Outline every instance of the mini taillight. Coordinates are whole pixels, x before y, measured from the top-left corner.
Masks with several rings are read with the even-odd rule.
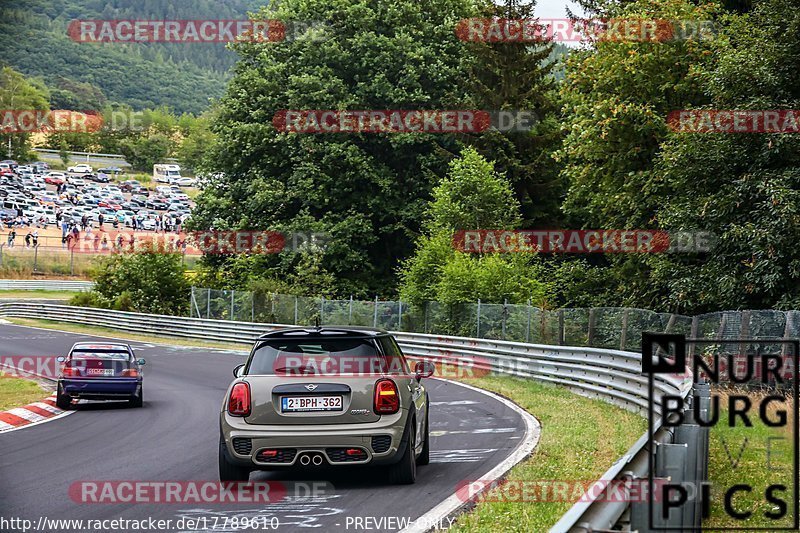
[[[79,376],[80,374],[77,368],[69,367],[64,367],[62,373],[64,377],[70,377]]]
[[[251,411],[250,400],[250,389],[248,383],[244,382],[240,382],[235,384],[231,391],[228,404],[228,413],[233,416],[238,416],[245,417],[249,416]]]
[[[272,458],[277,456],[279,451],[275,450],[271,450],[267,449],[269,450],[263,450],[259,455],[266,458]]]
[[[391,379],[382,379],[376,382],[374,400],[374,412],[377,414],[392,414],[398,412],[400,405],[400,400],[396,385]]]
[[[360,449],[351,448],[345,450],[346,455],[351,456],[359,456],[366,455],[364,451]]]
[[[121,372],[121,376],[124,377],[138,377],[139,374],[137,369],[126,369]]]

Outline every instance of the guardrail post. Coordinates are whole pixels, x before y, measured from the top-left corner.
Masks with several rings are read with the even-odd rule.
[[[698,420],[708,421],[710,416],[711,401],[710,392],[710,384],[706,383],[696,383],[694,386],[694,401],[693,408]],[[701,427],[700,450],[698,454],[701,460],[702,468],[702,472],[701,481],[706,482],[708,478],[709,441],[710,433],[710,427]]]
[[[649,518],[650,504],[648,500],[641,501],[638,500],[631,503],[630,517],[630,531],[643,532],[651,531]],[[664,529],[667,525],[667,521],[662,518],[661,499],[650,496],[652,499],[652,520],[654,528]],[[656,491],[658,487],[671,481],[664,478],[653,476],[653,485],[647,488],[648,493],[652,489]],[[635,478],[641,483],[645,483],[648,478]],[[646,491],[639,491],[643,493]]]
[[[476,317],[476,338],[480,338],[480,328],[481,306],[481,300],[479,299],[477,300]]]
[[[693,487],[694,497],[689,499],[684,507],[684,516],[683,528],[687,530],[699,525],[701,497],[699,493],[700,487],[700,478],[702,474],[702,467],[699,454],[701,435],[700,426],[696,424],[684,423],[675,428],[675,444],[687,444],[687,459],[685,464],[684,477],[685,481]],[[693,420],[693,409],[684,411],[685,420]]]
[[[668,478],[670,484],[679,485],[686,481],[684,477],[684,468],[687,461],[688,447],[686,444],[678,444],[656,443],[655,471],[655,476],[660,477]],[[683,506],[670,508],[666,522],[666,526],[671,529],[680,530],[684,522],[684,513],[687,508],[685,503]]]

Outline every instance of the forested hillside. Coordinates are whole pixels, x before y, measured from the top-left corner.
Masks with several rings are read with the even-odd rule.
[[[70,20],[79,19],[244,19],[248,11],[255,11],[266,0],[200,0],[189,2],[166,2],[159,0],[26,0],[22,2],[2,2],[0,10],[0,46],[3,62],[28,76],[40,76],[51,90],[56,108],[66,105],[90,106],[98,99],[125,104],[137,109],[167,106],[177,113],[188,112],[198,113],[207,108],[209,100],[223,95],[228,70],[237,57],[221,43],[185,44],[164,43],[130,44],[111,43],[105,44],[75,42],[68,37],[67,30]],[[76,95],[70,94],[76,87],[82,87]],[[83,99],[86,92],[91,93],[88,101]],[[100,90],[92,90],[84,84],[88,84]]]

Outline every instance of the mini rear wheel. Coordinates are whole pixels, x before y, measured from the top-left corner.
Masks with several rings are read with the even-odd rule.
[[[416,479],[416,460],[414,451],[415,433],[415,422],[412,420],[410,425],[404,452],[399,462],[389,467],[389,478],[392,483],[399,484],[414,484]]]
[[[230,461],[226,446],[222,438],[220,438],[219,449],[219,478],[221,482],[232,481],[249,481],[250,469],[241,466]]]
[[[417,465],[428,465],[430,462],[430,447],[429,424],[429,414],[430,413],[426,412],[426,416],[422,450],[416,460]]]

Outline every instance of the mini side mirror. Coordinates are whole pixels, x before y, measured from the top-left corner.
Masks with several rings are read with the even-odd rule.
[[[242,377],[245,365],[246,364],[240,364],[233,369],[233,373],[234,377]]]
[[[66,361],[66,358],[64,356],[60,356],[56,358],[57,362],[62,363]]]
[[[141,358],[137,360],[137,364],[141,366],[146,364],[146,360],[142,358]]]
[[[431,362],[427,361],[420,361],[415,364],[415,377],[418,381],[423,378],[427,378],[433,375],[436,369],[435,365]]]

